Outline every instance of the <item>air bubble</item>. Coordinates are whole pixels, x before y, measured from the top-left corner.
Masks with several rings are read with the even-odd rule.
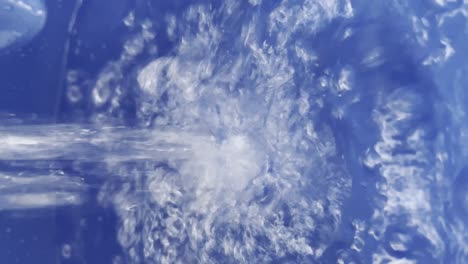
[[[130,12],[124,19],[123,21],[126,26],[128,27],[132,27],[134,26],[135,18],[134,12]]]
[[[82,98],[83,97],[81,91],[80,87],[76,85],[71,85],[70,87],[69,85],[67,92],[67,96],[68,100],[72,103],[76,103],[80,101]]]
[[[66,259],[69,259],[70,258],[72,253],[72,249],[71,245],[68,244],[64,244],[62,248],[62,257]]]

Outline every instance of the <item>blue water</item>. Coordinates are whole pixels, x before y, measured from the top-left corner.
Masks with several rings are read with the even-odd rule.
[[[9,20],[7,28],[32,25],[26,39],[11,40],[0,51],[0,222],[0,263],[414,263],[468,263],[468,220],[467,113],[465,86],[468,82],[467,43],[468,4],[460,0],[389,1],[325,0],[160,1],[156,0],[72,1],[44,0],[47,17],[43,28],[37,33],[37,25]]]

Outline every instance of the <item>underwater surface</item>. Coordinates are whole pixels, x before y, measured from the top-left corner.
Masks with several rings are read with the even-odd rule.
[[[391,263],[398,264],[425,263],[468,264],[468,0],[391,0],[387,1],[341,0],[108,0],[0,0],[0,263],[90,264],[189,263]]]

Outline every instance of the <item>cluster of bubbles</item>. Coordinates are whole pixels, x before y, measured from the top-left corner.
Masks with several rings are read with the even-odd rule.
[[[442,30],[447,21],[459,14],[465,14],[466,7],[439,1],[427,4],[426,8],[440,12],[436,19],[429,13],[422,13],[405,1],[368,5],[359,1],[284,0],[280,2],[248,1],[225,1],[221,4],[195,3],[157,17],[132,11],[122,21],[130,33],[117,60],[108,62],[94,79],[86,76],[76,85],[81,70],[70,71],[68,98],[71,104],[88,100],[92,105],[89,117],[97,123],[123,120],[130,96],[137,126],[157,130],[168,127],[191,131],[178,141],[194,154],[188,158],[164,157],[155,161],[109,166],[108,173],[118,175],[120,180],[108,181],[101,190],[100,202],[113,205],[120,219],[118,238],[130,262],[150,261],[159,263],[190,262],[248,262],[273,261],[358,263],[362,261],[415,263],[437,261],[454,251],[458,262],[466,258],[466,238],[458,236],[456,231],[464,230],[464,222],[458,218],[448,227],[436,221],[447,210],[445,201],[453,201],[452,210],[466,211],[461,198],[466,193],[458,189],[454,195],[447,195],[460,167],[448,165],[454,162],[449,142],[458,138],[440,128],[455,125],[443,116],[451,113],[463,119],[464,114],[437,101],[445,76],[428,77],[431,71],[447,71],[457,49],[453,39]],[[362,202],[368,213],[358,216],[342,206],[347,199]],[[351,183],[367,185],[367,196],[351,193]],[[173,47],[166,52],[156,44],[163,38]],[[447,244],[442,240],[445,233],[458,238]],[[77,89],[86,90],[86,98]]]
[[[266,12],[255,11],[260,3],[251,3],[249,11],[242,11],[241,3],[229,1],[218,7],[201,4],[190,5],[180,14],[168,14],[164,20],[167,30],[159,33],[148,19],[138,18],[132,11],[124,20],[130,31],[138,31],[124,43],[122,52],[118,59],[107,64],[90,86],[89,94],[95,109],[91,118],[99,122],[121,110],[120,95],[132,91],[139,126],[148,127],[155,131],[169,127],[191,131],[179,137],[178,142],[192,151],[192,156],[181,160],[176,156],[158,160],[108,166],[108,174],[121,176],[106,182],[100,193],[100,202],[113,205],[120,219],[118,238],[130,262],[146,261],[159,263],[190,262],[240,262],[284,260],[309,262],[322,256],[338,231],[341,221],[341,207],[350,190],[350,178],[336,150],[332,130],[325,124],[317,124],[324,105],[325,88],[314,90],[311,85],[317,82],[315,76],[305,79],[295,76],[310,63],[314,63],[313,55],[303,43],[289,47],[292,36],[307,29],[310,35],[334,17],[348,17],[353,14],[348,3],[307,1],[299,3],[286,2]],[[171,52],[161,56],[151,44],[160,34],[176,43]],[[353,75],[347,67],[332,82],[340,93],[348,91]],[[154,59],[138,67],[134,76],[126,75],[141,53],[153,55]],[[294,9],[301,13],[299,20],[292,19]],[[311,15],[320,10],[326,11],[326,16]],[[231,32],[227,29],[239,25]]]

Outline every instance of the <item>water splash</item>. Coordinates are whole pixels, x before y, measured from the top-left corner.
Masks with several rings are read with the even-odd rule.
[[[91,126],[83,127],[75,125],[13,125],[0,128],[0,161],[5,162],[33,162],[53,160],[72,160],[77,163],[103,163],[106,167],[102,174],[119,176],[106,179],[104,186],[100,188],[99,201],[104,204],[113,204],[123,221],[118,237],[119,241],[130,253],[131,261],[137,261],[141,256],[132,256],[131,252],[141,245],[145,250],[144,259],[163,262],[178,259],[193,260],[194,257],[207,260],[211,259],[218,249],[217,240],[222,239],[221,248],[226,256],[241,261],[262,256],[267,258],[294,253],[303,256],[319,256],[328,239],[315,239],[331,232],[339,221],[338,200],[329,197],[334,187],[322,181],[320,177],[307,179],[294,174],[292,164],[279,171],[278,165],[272,166],[273,152],[246,134],[230,134],[219,140],[202,129],[175,128],[133,129],[121,127],[98,128]],[[63,175],[26,175],[17,176],[1,175],[2,193],[9,192],[0,197],[0,209],[39,208],[48,206],[79,205],[86,194],[87,185],[76,178]],[[346,183],[334,183],[341,191],[346,190]],[[320,193],[307,194],[313,188],[321,188]],[[142,231],[134,233],[140,224],[144,226]],[[188,248],[174,251],[179,246]],[[81,177],[86,178],[86,170]],[[259,252],[262,247],[265,252]]]
[[[129,263],[179,263],[316,262],[382,262],[399,263],[434,262],[453,252],[460,264],[466,259],[465,210],[464,172],[450,172],[447,165],[455,159],[449,151],[448,137],[463,142],[465,135],[450,135],[451,123],[443,117],[445,109],[438,102],[439,84],[427,72],[456,60],[462,50],[456,40],[432,30],[434,23],[442,25],[456,15],[467,13],[464,6],[434,20],[428,15],[413,14],[404,20],[400,13],[412,12],[405,1],[371,5],[372,9],[360,8],[360,1],[277,1],[226,1],[221,4],[192,3],[177,12],[132,10],[121,23],[129,29],[117,60],[106,62],[99,72],[94,74],[78,67],[69,70],[65,99],[72,112],[92,124],[87,127],[76,125],[2,127],[0,158],[6,161],[48,159],[102,164],[99,174],[105,175],[104,185],[99,186],[98,203],[114,208],[119,220],[117,238],[124,252],[119,261]],[[457,104],[448,106],[456,118],[463,118],[464,74],[457,72]],[[404,24],[414,31],[402,40],[399,26],[387,25],[390,20]],[[343,205],[350,194],[352,182],[356,205],[343,211]],[[441,221],[443,211],[455,209],[453,222]],[[117,127],[108,124],[126,124],[129,115],[139,128]],[[368,10],[372,21],[354,19]],[[164,38],[172,45],[169,51],[159,41]],[[444,187],[459,184],[453,195]],[[385,15],[375,23],[374,18],[384,12],[395,16]],[[444,241],[446,236],[456,237],[452,242]],[[83,169],[80,176],[86,179],[87,170]],[[407,53],[408,46],[417,51]],[[439,7],[443,1],[434,1]]]

